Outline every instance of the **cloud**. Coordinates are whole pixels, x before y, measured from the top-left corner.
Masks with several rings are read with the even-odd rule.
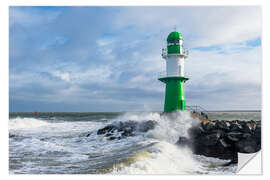
[[[59,71],[54,71],[56,72],[52,72],[52,75],[61,79],[67,82],[70,82],[70,74],[66,72],[63,73]]]
[[[162,33],[162,38],[166,37],[167,33],[172,30],[175,25],[178,31],[181,31],[184,35],[184,39],[188,39],[187,44],[188,42],[189,47],[206,46],[228,43],[233,43],[246,41],[261,36],[261,10],[259,6],[246,7],[242,6],[228,7],[217,6],[191,7],[187,6],[181,7],[142,7],[141,8],[135,7],[126,7],[118,14],[118,18],[115,22],[115,26],[118,26],[122,28],[128,26],[135,27],[133,32],[145,33],[145,35],[149,35],[158,33]],[[146,17],[144,12],[148,12]]]

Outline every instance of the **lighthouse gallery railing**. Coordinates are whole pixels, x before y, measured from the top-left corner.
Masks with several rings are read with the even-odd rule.
[[[188,56],[189,54],[189,53],[188,49],[184,48],[180,48],[180,53],[177,53],[177,54],[185,56]],[[162,54],[161,54],[163,58],[167,58],[168,55],[167,48],[163,48],[162,50]]]

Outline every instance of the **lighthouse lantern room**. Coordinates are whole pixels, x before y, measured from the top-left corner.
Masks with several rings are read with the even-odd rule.
[[[162,56],[166,61],[166,74],[164,77],[160,77],[159,80],[166,84],[165,100],[164,107],[164,112],[171,112],[179,110],[185,110],[186,108],[186,103],[184,93],[184,84],[188,79],[189,78],[185,77],[184,68],[184,61],[188,56],[188,50],[184,48],[183,43],[183,38],[181,33],[175,31],[170,33],[167,38],[167,48],[163,48],[162,51]]]

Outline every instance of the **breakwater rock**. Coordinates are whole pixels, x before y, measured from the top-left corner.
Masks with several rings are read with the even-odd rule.
[[[195,154],[208,156],[209,157],[215,157],[223,159],[231,159],[233,163],[237,163],[237,153],[255,153],[261,149],[261,121],[241,121],[237,120],[231,121],[222,121],[216,120],[209,122],[201,122],[197,127],[193,127],[188,130],[189,138],[183,137],[179,137],[177,144],[183,146],[188,146],[192,149]]]
[[[143,121],[139,122],[130,120],[129,121],[117,122],[108,125],[103,128],[99,129],[97,132],[98,135],[104,135],[110,140],[125,138],[125,137],[132,136],[136,135],[136,133],[143,133],[148,131],[149,130],[154,129],[154,128],[157,123],[156,121],[148,120]]]

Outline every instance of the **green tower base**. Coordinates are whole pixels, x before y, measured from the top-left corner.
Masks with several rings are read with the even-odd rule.
[[[164,112],[171,112],[179,110],[185,110],[186,108],[186,103],[184,93],[184,83],[189,79],[185,77],[165,77],[163,78],[159,78],[160,81],[165,83],[166,85],[165,101],[164,108]]]

